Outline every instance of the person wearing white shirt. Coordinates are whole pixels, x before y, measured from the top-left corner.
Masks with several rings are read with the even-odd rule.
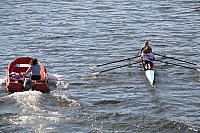
[[[153,69],[153,65],[152,61],[156,60],[155,59],[155,57],[153,53],[152,54],[152,49],[148,47],[147,46],[141,54],[141,59],[143,62],[146,70],[147,69]]]

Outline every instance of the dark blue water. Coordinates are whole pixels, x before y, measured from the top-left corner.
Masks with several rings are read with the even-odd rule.
[[[38,1],[28,0],[19,1],[15,0],[0,1],[0,53],[1,57],[0,64],[1,83],[0,90],[0,132],[64,132],[76,133],[78,132],[101,133],[118,132],[122,133],[145,132],[198,132],[200,129],[200,107],[199,96],[200,92],[199,73],[194,70],[158,62],[155,62],[156,74],[155,88],[151,87],[140,66],[131,68],[125,67],[97,75],[91,75],[91,68],[97,71],[105,70],[117,66],[116,64],[106,66],[98,68],[94,66],[104,63],[126,58],[136,55],[143,44],[144,40],[149,40],[154,52],[200,64],[199,50],[200,46],[200,0],[194,0],[154,1],[150,0],[136,1],[120,0],[103,1],[91,0],[80,1],[58,0],[42,0]],[[35,57],[45,64],[51,80],[50,85],[51,90],[49,94],[44,94],[34,91],[10,94],[5,90],[5,69],[10,61],[19,56],[26,56]],[[130,63],[126,61],[118,63],[118,65],[124,65]],[[180,63],[174,60],[167,60],[169,62]],[[187,64],[183,64],[186,66],[197,67]],[[132,63],[136,60],[131,60]]]

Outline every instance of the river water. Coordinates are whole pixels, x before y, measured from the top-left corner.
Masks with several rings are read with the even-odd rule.
[[[143,44],[144,40],[149,40],[154,52],[200,64],[199,50],[200,46],[200,0],[176,0],[170,1],[158,0],[156,1],[150,0],[76,0],[72,1],[68,0],[5,0],[0,2],[0,49],[1,53],[0,68],[1,79],[0,94],[0,132],[32,132],[47,133],[51,132],[66,133],[103,133],[118,132],[122,133],[145,132],[200,132],[200,90],[199,73],[194,70],[158,62],[155,62],[156,74],[156,78],[155,87],[151,87],[140,66],[136,64],[133,68],[124,67],[96,75],[92,75],[92,71],[99,71],[106,70],[119,65],[125,65],[131,62],[126,61],[102,67],[94,67],[97,65],[107,62],[115,61],[136,55]],[[5,88],[5,69],[9,62],[19,56],[26,56],[35,57],[45,64],[50,78],[50,93],[45,94],[35,91],[31,91],[9,94]],[[178,61],[168,59],[167,61],[179,64]],[[197,67],[187,64],[182,64],[186,66]],[[136,60],[131,60],[132,63]]]

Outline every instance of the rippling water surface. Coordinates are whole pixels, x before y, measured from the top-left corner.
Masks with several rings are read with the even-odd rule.
[[[181,0],[167,1],[159,0],[155,1],[151,0],[100,0],[79,0],[72,1],[68,0],[25,0],[21,1],[13,0],[0,1],[0,49],[1,53],[0,68],[1,77],[0,96],[0,132],[80,132],[120,132],[124,133],[141,132],[196,132],[200,131],[200,85],[197,71],[172,65],[156,62],[156,80],[154,89],[150,86],[143,72],[139,66],[131,68],[126,67],[106,72],[99,75],[91,75],[91,68],[99,71],[122,65],[130,63],[126,61],[115,64],[97,68],[96,65],[117,60],[122,59],[136,55],[143,43],[145,39],[149,40],[154,52],[163,54],[200,64],[199,50],[200,46],[200,0]],[[31,91],[19,93],[8,94],[5,89],[5,68],[11,60],[20,56],[28,56],[35,57],[45,64],[51,80],[50,85],[51,90],[49,94],[43,94],[39,92]],[[166,60],[169,62],[178,63],[174,60]],[[183,65],[194,67],[188,64]]]

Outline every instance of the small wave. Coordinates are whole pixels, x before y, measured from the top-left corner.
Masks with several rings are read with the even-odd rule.
[[[142,130],[144,132],[177,132],[199,132],[199,129],[197,129],[194,127],[185,123],[176,121],[174,120],[170,120],[166,118],[159,118],[153,117],[146,115],[132,115],[126,114],[122,115],[123,114],[117,116],[124,117],[123,121],[128,124],[129,123],[133,123],[136,127],[137,130]]]
[[[166,131],[170,129],[171,131],[176,132],[199,132],[200,130],[198,129],[196,129],[196,128],[181,122],[175,121],[166,120],[166,123],[159,127],[159,129],[166,130]],[[164,120],[161,119],[160,121],[162,122]]]
[[[134,114],[130,113],[126,114],[117,112],[103,112],[99,113],[88,111],[84,112],[84,115],[79,115],[78,118],[84,120],[89,118],[90,119],[94,121],[89,124],[92,125],[92,130],[97,129],[98,129],[102,132],[105,132],[101,129],[107,129],[108,131],[121,132],[119,131],[128,132],[140,132],[144,133],[149,132],[158,132],[181,133],[192,133],[199,132],[200,130],[194,127],[184,123],[172,120],[170,120],[166,118],[160,118],[149,116],[146,114]],[[82,121],[82,124],[87,124],[90,122],[86,121]],[[106,123],[102,124],[102,121]]]
[[[110,6],[99,6],[95,7],[95,9],[104,11],[114,9]]]
[[[80,107],[80,104],[76,101],[72,99],[70,99],[70,95],[67,93],[65,92],[67,91],[60,91],[56,90],[54,91],[53,91],[50,93],[54,98],[58,100],[60,104],[64,104],[65,106],[74,107]]]
[[[200,13],[200,9],[199,8],[195,8],[194,10],[193,8],[193,12],[195,12]]]
[[[105,104],[103,105],[108,104],[117,104],[122,102],[123,101],[115,100],[99,100],[101,101],[97,101],[94,105],[98,105]]]
[[[56,35],[47,35],[49,36],[41,37],[41,39],[45,39],[50,40],[60,39],[66,36]]]

